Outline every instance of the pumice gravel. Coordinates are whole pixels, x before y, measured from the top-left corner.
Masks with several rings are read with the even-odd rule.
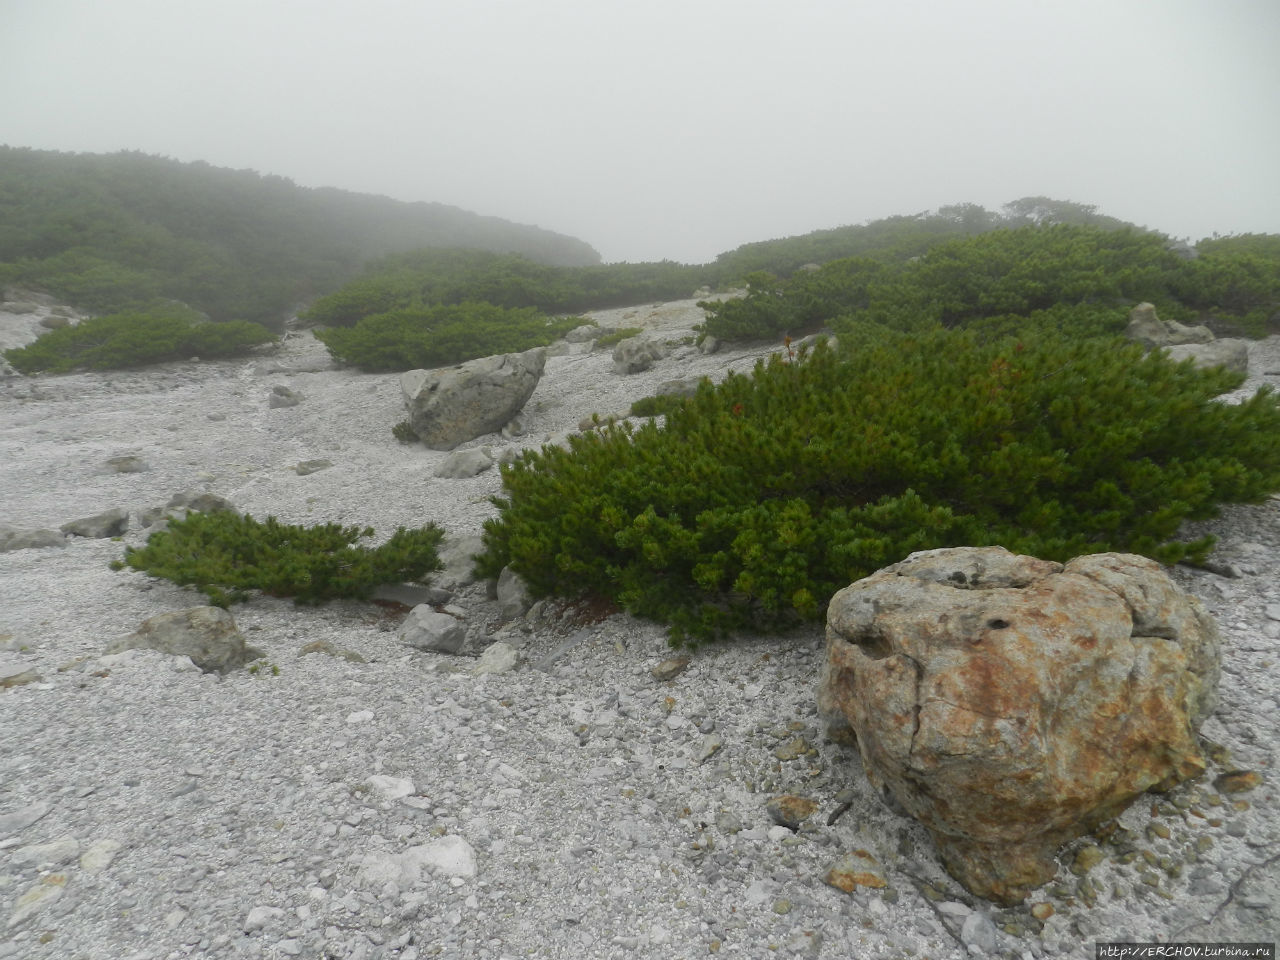
[[[1203,729],[1212,761],[1205,779],[1135,803],[1108,832],[1064,849],[1057,878],[1016,909],[975,901],[942,871],[925,831],[886,808],[862,777],[856,753],[827,741],[814,709],[822,630],[701,649],[674,667],[660,627],[622,615],[542,603],[518,620],[503,622],[483,583],[454,587],[447,609],[468,624],[468,657],[418,652],[396,637],[404,607],[341,601],[313,608],[263,596],[231,608],[242,634],[264,657],[223,677],[151,651],[100,656],[107,643],[158,613],[200,605],[201,594],[108,565],[144,539],[135,521],[124,536],[0,554],[0,959],[169,960],[190,957],[361,960],[546,957],[1091,957],[1094,941],[1272,941],[1280,927],[1280,821],[1275,784],[1280,697],[1280,499],[1195,525],[1220,537],[1214,572],[1176,567],[1174,577],[1208,604],[1226,638],[1220,708]],[[391,430],[403,417],[397,378],[333,368],[309,331],[297,331],[263,358],[0,382],[0,524],[48,529],[119,506],[136,514],[184,491],[213,492],[258,518],[371,525],[381,534],[434,521],[456,538],[477,535],[501,483],[495,469],[461,481],[433,476],[447,454],[397,443]],[[702,311],[684,302],[596,313],[602,323],[643,327],[674,342],[671,354],[643,374],[614,375],[609,350],[555,355],[522,417],[524,436],[486,436],[466,445],[518,449],[574,429],[589,414],[613,415],[666,380],[749,369],[762,349],[705,354],[683,343]],[[1253,344],[1248,391],[1280,380],[1280,337]],[[787,793],[814,801],[816,811],[793,827],[775,823],[768,802]],[[16,346],[39,318],[0,314],[0,341]],[[843,889],[823,881],[841,861],[876,883]],[[500,641],[518,656],[483,671],[474,653]],[[303,397],[295,407],[268,405],[277,383]],[[121,473],[108,463],[124,456],[144,467]],[[332,465],[303,475],[297,464],[324,460]]]

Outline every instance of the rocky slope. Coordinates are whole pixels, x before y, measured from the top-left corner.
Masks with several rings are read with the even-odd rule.
[[[1223,575],[1178,569],[1175,577],[1207,602],[1227,638],[1221,708],[1203,729],[1217,759],[1206,780],[1132,806],[1111,838],[1065,849],[1058,877],[1022,907],[1000,910],[971,898],[941,870],[924,830],[886,809],[867,787],[854,754],[825,740],[814,707],[821,631],[700,650],[668,681],[652,672],[669,654],[659,627],[602,611],[540,604],[524,619],[503,623],[483,584],[459,584],[451,601],[468,624],[470,653],[499,638],[519,647],[522,662],[510,672],[478,673],[475,657],[417,653],[395,636],[403,609],[349,602],[308,609],[265,597],[233,609],[242,632],[267,655],[255,668],[219,678],[153,652],[99,657],[106,644],[154,614],[199,604],[199,594],[107,565],[141,534],[0,553],[0,676],[29,680],[0,692],[0,958],[310,957],[325,958],[700,956],[1087,956],[1094,940],[1271,940],[1280,926],[1280,822],[1274,777],[1280,731],[1280,500],[1231,509],[1205,527],[1221,535]],[[0,384],[0,524],[50,528],[118,506],[136,513],[190,489],[225,495],[242,511],[295,523],[344,522],[390,531],[434,520],[456,538],[476,535],[501,484],[495,470],[464,481],[433,478],[445,454],[396,443],[390,429],[403,417],[397,377],[331,369],[323,348],[305,331],[254,360],[176,364],[136,372],[11,379]],[[485,437],[470,446],[521,447],[574,428],[586,414],[619,412],[665,379],[750,368],[758,350],[712,354],[680,349],[646,373],[618,377],[606,352],[554,356],[525,413],[526,437]],[[692,302],[597,314],[603,324],[648,325],[658,337],[679,341],[701,317]],[[819,809],[797,832],[774,824],[765,803],[782,792],[812,797]],[[1280,382],[1280,338],[1254,345],[1249,385]],[[852,850],[871,883],[846,893],[822,882],[829,868]],[[0,315],[0,344],[11,347],[32,337],[37,313]],[[277,383],[305,397],[295,408],[268,408]],[[333,466],[301,476],[296,464],[314,459]],[[1215,781],[1237,769],[1260,775]]]

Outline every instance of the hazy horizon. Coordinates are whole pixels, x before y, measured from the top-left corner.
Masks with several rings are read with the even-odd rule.
[[[607,260],[705,262],[744,243],[969,202],[992,209],[1029,194],[1096,205],[1100,212],[1194,240],[1216,233],[1280,232],[1280,64],[1271,48],[1280,31],[1280,5],[1267,0],[1082,1],[1048,9],[1016,0],[763,3],[759,0],[652,0],[646,4],[545,0],[537,5],[481,0],[468,3],[314,0],[198,0],[180,5],[162,0],[44,0],[36,6],[0,0],[0,29],[8,41],[0,69],[0,143],[37,149],[102,153],[128,150],[287,177],[296,183],[442,203],[579,237]]]

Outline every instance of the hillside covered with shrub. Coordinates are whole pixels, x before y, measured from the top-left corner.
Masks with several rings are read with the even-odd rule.
[[[854,322],[870,322],[899,330],[980,325],[989,330],[1013,331],[1036,319],[1084,335],[1122,332],[1128,309],[1141,300],[1154,303],[1165,318],[1207,324],[1221,334],[1257,336],[1280,330],[1280,236],[1242,236],[1203,241],[1193,252],[1174,250],[1163,235],[1133,229],[1057,223],[1050,225],[1000,229],[935,244],[923,254],[899,263],[869,256],[840,259],[783,279],[761,271],[748,276],[747,297],[708,305],[707,332],[722,339],[778,339]]]
[[[0,146],[0,282],[40,288],[87,312],[108,313],[152,308],[157,300],[178,300],[215,320],[249,320],[278,329],[298,306],[334,289],[357,274],[367,261],[400,251],[445,246],[519,253],[536,262],[568,266],[598,263],[599,255],[581,240],[439,204],[410,203],[327,188],[302,188],[285,178],[129,152],[105,155],[63,153]]]

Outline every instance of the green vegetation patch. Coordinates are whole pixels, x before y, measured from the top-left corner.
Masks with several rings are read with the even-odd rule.
[[[261,325],[245,321],[199,322],[183,311],[144,313],[122,313],[84,320],[78,324],[52,330],[25,347],[7,350],[4,355],[14,368],[25,374],[41,372],[62,373],[81,368],[96,370],[134,367],[154,363],[192,358],[211,359],[240,355],[257,346],[275,341],[277,337]]]
[[[1212,400],[1240,383],[1240,376],[1220,370],[1200,371],[1111,338],[1076,339],[1044,329],[1027,338],[987,338],[963,330],[896,333],[868,323],[845,331],[838,352],[824,344],[792,361],[778,357],[664,409],[666,426],[617,427],[574,436],[567,450],[549,445],[502,468],[506,495],[495,500],[500,515],[486,523],[479,573],[493,577],[509,563],[538,595],[605,595],[636,614],[668,623],[673,643],[703,641],[743,629],[773,629],[821,616],[833,591],[917,550],[958,545],[994,545],[1052,560],[1111,550],[1137,552],[1168,562],[1205,559],[1213,541],[1176,542],[1180,521],[1210,517],[1220,502],[1255,501],[1280,487],[1280,400],[1265,389],[1238,406]]]
[[[367,317],[352,326],[316,330],[316,337],[324,342],[335,359],[370,372],[401,371],[445,366],[480,357],[523,351],[548,344],[585,322],[577,317],[550,318],[534,308],[511,309],[476,302],[451,305],[409,307]]]
[[[782,279],[761,271],[747,276],[747,297],[706,304],[706,332],[723,340],[781,339],[829,326],[868,321],[899,330],[968,326],[995,317],[1027,316],[1042,310],[1076,308],[1091,315],[1076,335],[1123,332],[1128,309],[1141,300],[1155,303],[1164,317],[1257,334],[1280,327],[1280,242],[1272,244],[1264,237],[1204,242],[1205,252],[1191,261],[1171,250],[1164,236],[1135,229],[1060,224],[995,230],[934,245],[921,256],[897,264],[870,257],[846,258]]]
[[[225,607],[248,598],[247,590],[260,590],[272,596],[293,597],[298,604],[316,604],[336,598],[366,599],[380,584],[418,581],[444,566],[436,553],[445,533],[433,524],[417,529],[400,528],[384,543],[374,549],[357,545],[358,540],[374,536],[373,528],[345,527],[335,524],[306,527],[282,524],[270,516],[263,522],[229,512],[193,513],[184,519],[170,521],[168,529],[152,534],[143,548],[126,548],[124,563],[153,576],[198,588],[216,605]]]

